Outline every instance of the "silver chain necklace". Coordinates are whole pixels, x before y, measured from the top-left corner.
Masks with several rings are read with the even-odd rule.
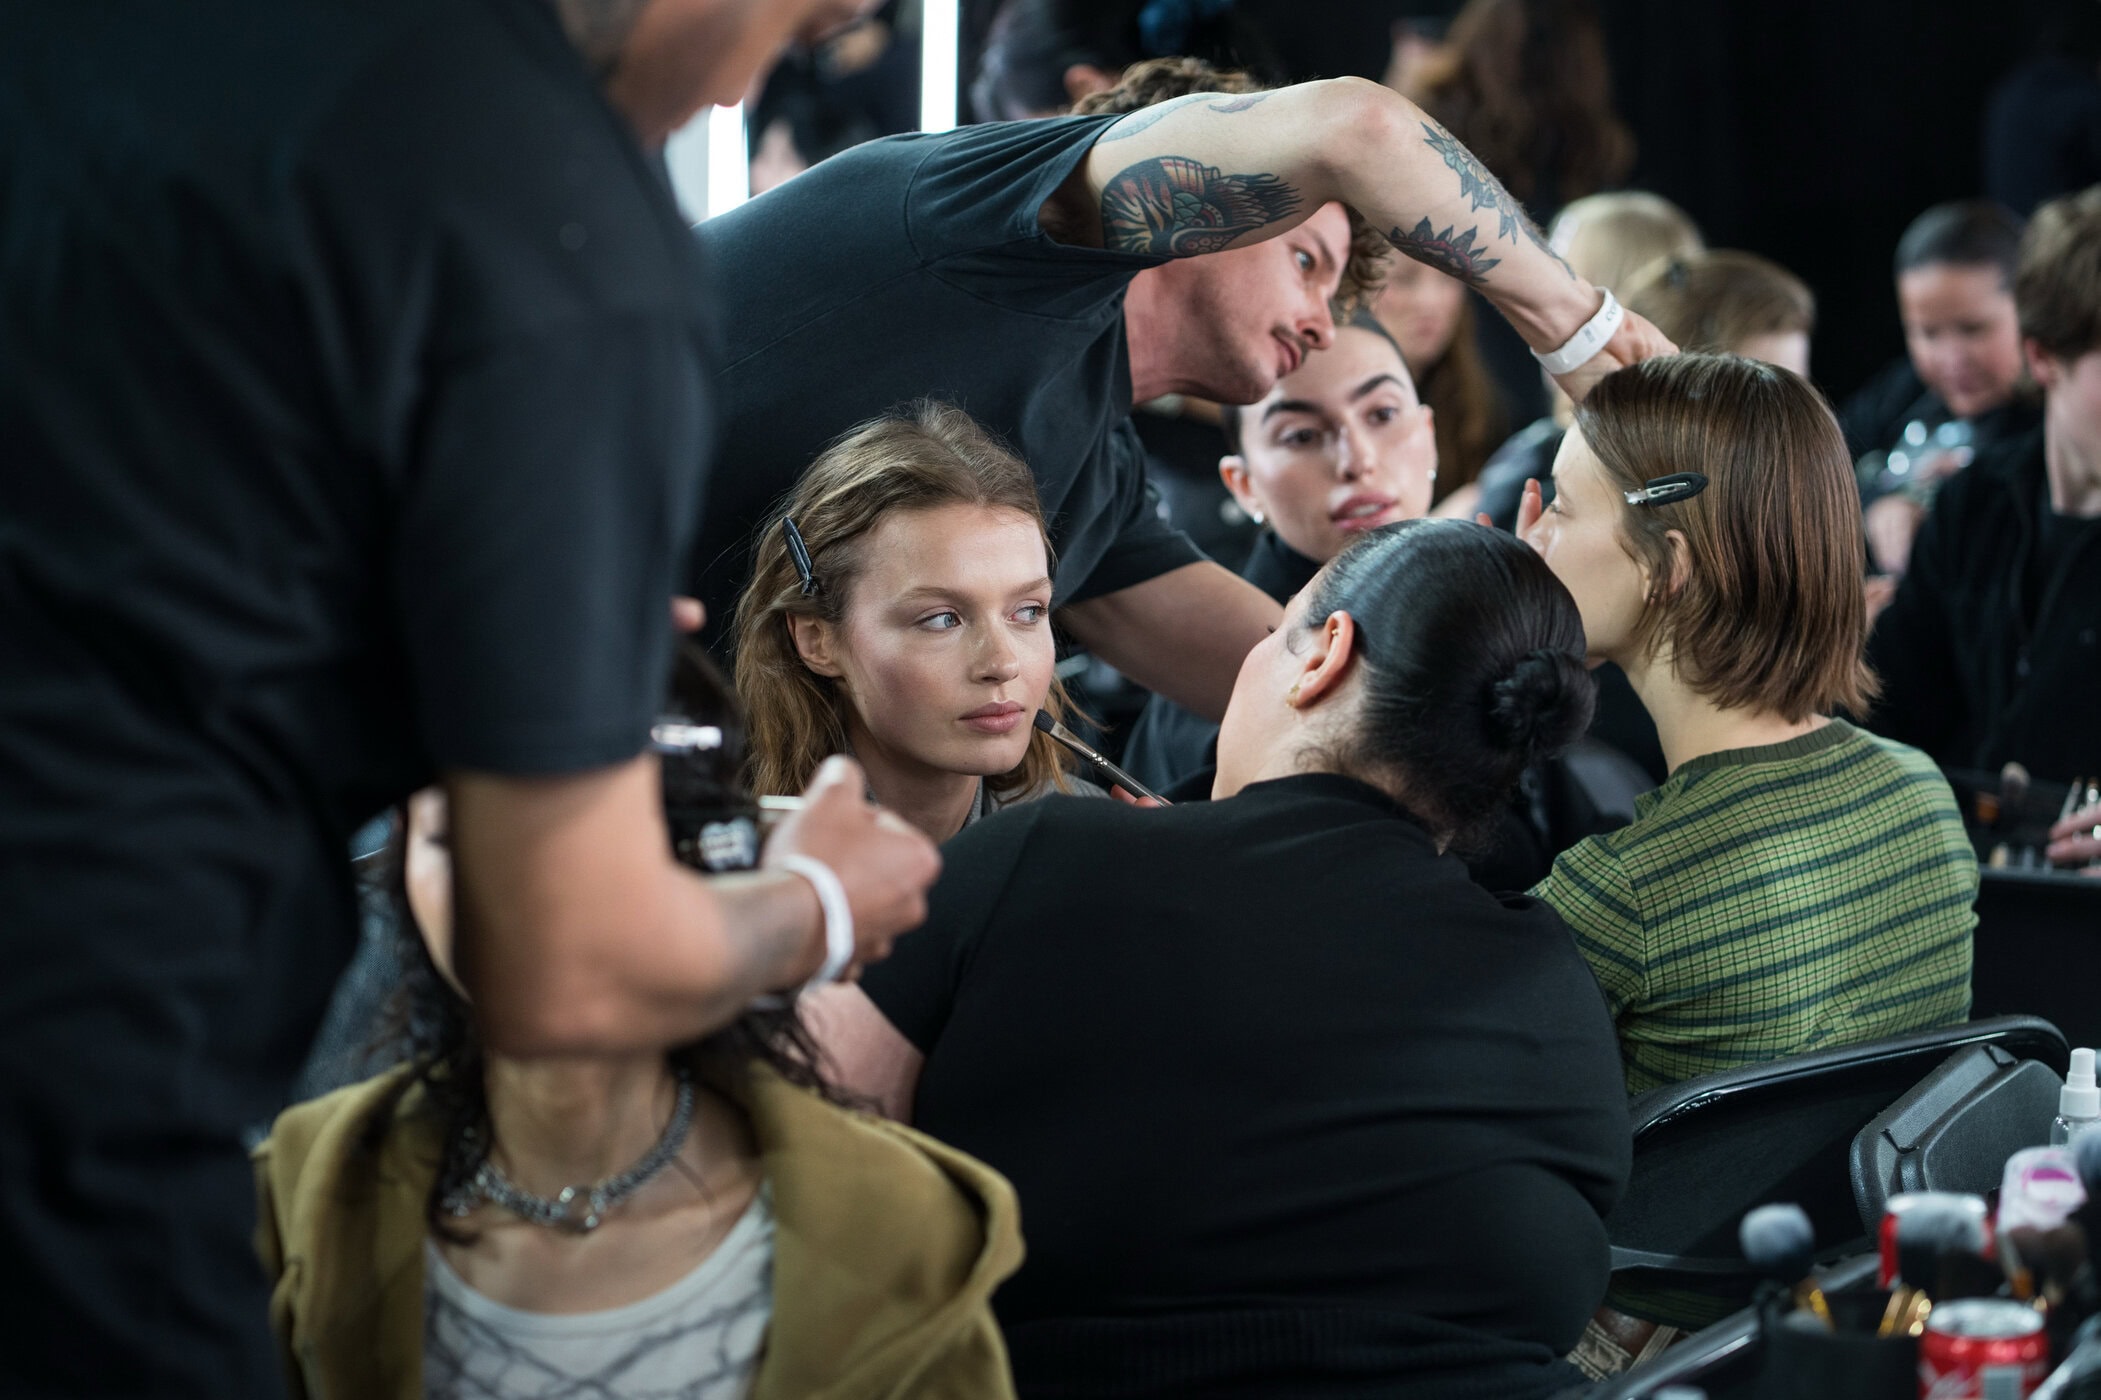
[[[661,1138],[644,1157],[623,1172],[588,1186],[566,1186],[551,1199],[530,1194],[512,1183],[485,1153],[473,1178],[446,1199],[445,1209],[456,1218],[470,1214],[484,1199],[530,1222],[583,1234],[595,1230],[608,1212],[663,1169],[679,1153],[690,1127],[695,1095],[690,1076],[680,1070],[675,1106]]]

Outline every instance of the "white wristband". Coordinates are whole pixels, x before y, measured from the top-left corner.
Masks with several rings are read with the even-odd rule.
[[[1625,312],[1610,290],[1605,289],[1603,303],[1596,313],[1559,348],[1547,353],[1533,351],[1534,357],[1551,376],[1567,374],[1590,360],[1610,341],[1624,320]]]
[[[844,887],[833,870],[822,862],[808,856],[796,854],[781,859],[778,868],[802,876],[811,884],[817,895],[823,918],[826,943],[826,956],[821,968],[805,985],[805,990],[838,980],[852,961],[856,946],[852,912]]]

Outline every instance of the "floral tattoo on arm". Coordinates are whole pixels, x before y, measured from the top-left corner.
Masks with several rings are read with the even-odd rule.
[[[1287,217],[1301,208],[1302,200],[1294,186],[1274,174],[1229,174],[1186,157],[1166,156],[1140,161],[1115,175],[1100,195],[1103,241],[1106,248],[1171,256],[1191,256],[1220,251],[1238,239]]]
[[[1467,200],[1472,211],[1493,210],[1497,217],[1496,238],[1506,238],[1515,244],[1521,236],[1552,258],[1572,279],[1576,276],[1565,260],[1555,253],[1519,204],[1484,165],[1451,134],[1432,123],[1424,121],[1425,143],[1438,153],[1448,168],[1459,176],[1461,197]],[[1475,249],[1475,236],[1482,231],[1470,227],[1463,236],[1454,237],[1452,228],[1433,232],[1427,217],[1412,230],[1393,229],[1388,236],[1397,248],[1410,256],[1470,283],[1479,283],[1502,259],[1484,257],[1485,245],[1492,240],[1483,235],[1483,248]]]

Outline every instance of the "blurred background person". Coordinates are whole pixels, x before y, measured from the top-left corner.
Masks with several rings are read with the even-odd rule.
[[[1860,481],[1872,565],[1882,574],[1899,577],[1908,566],[1912,543],[1941,482],[1968,464],[1979,451],[2034,430],[2041,414],[2025,376],[2013,285],[2024,221],[1994,202],[1971,200],[1933,206],[1914,220],[1898,243],[1895,256],[1896,294],[1907,352],[1847,401],[1841,415]]]
[[[1473,500],[1472,483],[1508,430],[1509,416],[1502,390],[1485,365],[1476,335],[1477,318],[1472,295],[1459,280],[1413,260],[1397,259],[1387,272],[1385,282],[1369,303],[1374,313],[1402,350],[1422,401],[1434,411],[1440,475],[1433,500],[1440,514],[1468,515],[1465,506]]]
[[[1593,0],[1468,0],[1449,24],[1441,55],[1419,69],[1415,90],[1402,90],[1479,157],[1543,228],[1572,200],[1617,186],[1631,171],[1636,151],[1632,133],[1614,106],[1612,72],[1604,33]],[[1506,334],[1495,318],[1479,318],[1474,326],[1485,362],[1516,422],[1529,422],[1547,408],[1535,365],[1519,338]],[[1479,467],[1448,458],[1449,491],[1472,480]],[[1443,409],[1424,382],[1426,400]]]
[[[1885,685],[1869,721],[1877,731],[1925,750],[1946,768],[1996,774],[2010,761],[2057,782],[2101,772],[2101,730],[2091,722],[2091,701],[2101,688],[2101,410],[2101,186],[2040,207],[2025,232],[2013,291],[2028,370],[2043,393],[2042,428],[1998,443],[1944,485],[1913,547],[1909,569],[1874,629],[1870,656]]]
[[[1265,83],[1283,80],[1281,70],[1258,26],[1230,0],[1004,0],[995,9],[969,90],[970,108],[979,122],[1047,117],[1067,113],[1086,98],[1115,89],[1130,65],[1153,58],[1193,58],[1221,68],[1253,72]]]
[[[1984,122],[1984,191],[1991,199],[2025,217],[2041,203],[2101,182],[2101,6],[2076,1],[2040,7],[2041,22],[2034,32],[2030,55],[1992,87]]]

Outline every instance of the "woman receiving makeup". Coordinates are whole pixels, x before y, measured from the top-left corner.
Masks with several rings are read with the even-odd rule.
[[[1009,1176],[1029,1225],[1029,1258],[994,1300],[1023,1395],[1540,1397],[1579,1379],[1559,1362],[1603,1293],[1610,1259],[1602,1219],[1623,1185],[1630,1149],[1617,1054],[1602,999],[1563,925],[1536,899],[1488,893],[1446,849],[1495,814],[1524,768],[1582,731],[1592,699],[1575,605],[1537,556],[1511,537],[1468,522],[1415,520],[1373,530],[1324,567],[1242,665],[1223,724],[1212,800],[1143,812],[1112,802],[1041,802],[994,816],[951,841],[926,924],[862,981],[811,998],[812,1025],[846,1085]]]
[[[750,785],[761,794],[797,793],[830,753],[851,753],[865,769],[870,795],[939,842],[999,807],[1058,791],[1100,791],[1065,774],[1060,746],[1032,723],[1038,708],[1062,718],[1066,702],[1054,671],[1051,560],[1047,531],[1029,470],[959,409],[929,402],[858,427],[820,455],[757,540],[752,578],[738,604],[735,622],[736,684],[750,718]]]
[[[1578,600],[1591,657],[1620,665],[1657,726],[1670,778],[1640,800],[1633,824],[1572,846],[1536,890],[1567,919],[1614,1006],[1631,1093],[1709,1072],[1965,1019],[1978,870],[1949,786],[1927,756],[1833,717],[1866,712],[1876,684],[1866,664],[1861,525],[1848,451],[1836,420],[1814,388],[1785,368],[1731,355],[1681,354],[1607,377],[1582,405],[1554,463],[1555,499],[1541,512],[1536,484],[1529,487],[1520,527]]]
[[[1220,407],[1226,450],[1218,472],[1237,503],[1262,529],[1240,574],[1283,604],[1310,580],[1322,565],[1371,528],[1425,515],[1430,505],[1438,463],[1431,410],[1419,403],[1412,377],[1390,332],[1366,311],[1337,327],[1332,346],[1308,353],[1303,363],[1254,405]],[[1126,741],[1124,767],[1153,788],[1168,788],[1208,767],[1218,725],[1160,696],[1149,701]]]

